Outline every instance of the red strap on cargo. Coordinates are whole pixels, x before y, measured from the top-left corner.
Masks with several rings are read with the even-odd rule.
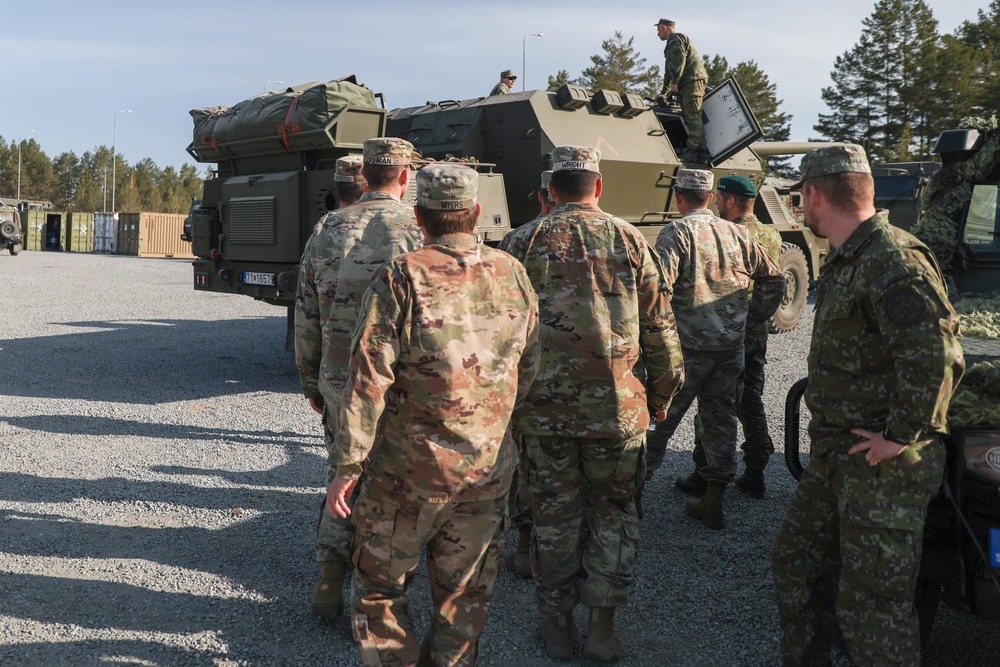
[[[282,139],[287,153],[291,152],[290,147],[288,143],[287,136],[289,128],[289,119],[297,104],[300,95],[296,95],[291,104],[290,104],[283,123],[280,129],[282,135]]]

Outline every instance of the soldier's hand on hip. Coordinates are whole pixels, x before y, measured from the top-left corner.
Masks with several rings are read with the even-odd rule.
[[[862,452],[866,452],[865,457],[870,466],[874,466],[885,460],[897,457],[907,446],[886,439],[882,433],[873,432],[858,428],[850,429],[853,434],[866,439],[850,448],[848,453],[853,455]]]
[[[353,492],[358,480],[348,480],[343,478],[335,477],[330,483],[327,493],[326,504],[328,511],[335,516],[345,518],[351,514],[351,508],[347,505],[347,500]]]

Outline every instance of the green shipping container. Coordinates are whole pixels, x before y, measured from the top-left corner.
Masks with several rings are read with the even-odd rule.
[[[93,252],[95,227],[95,213],[71,212],[68,215],[66,250],[74,252]]]
[[[21,211],[22,225],[25,237],[23,249],[37,251],[48,250],[55,251],[66,250],[71,242],[67,213],[42,210]]]

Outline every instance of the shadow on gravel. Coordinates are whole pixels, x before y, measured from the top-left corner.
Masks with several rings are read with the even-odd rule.
[[[63,323],[68,326],[105,329],[103,331],[0,341],[3,362],[0,366],[0,384],[5,395],[61,399],[82,399],[132,404],[149,404],[189,400],[259,391],[299,392],[293,354],[284,351],[285,317],[249,317],[216,321],[188,320],[103,321]]]
[[[209,653],[203,648],[199,650],[185,650],[160,643],[137,641],[110,641],[87,640],[53,643],[18,643],[15,651],[9,647],[0,647],[0,663],[25,667],[48,667],[71,664],[82,665],[182,665],[194,667],[216,667],[225,656],[219,653]],[[9,655],[9,663],[3,659]]]

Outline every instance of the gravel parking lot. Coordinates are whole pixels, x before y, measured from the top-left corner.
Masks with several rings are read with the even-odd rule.
[[[29,252],[0,258],[0,513],[0,666],[85,665],[352,665],[361,663],[345,622],[328,623],[309,616],[308,603],[316,573],[312,539],[326,471],[318,420],[300,393],[292,355],[284,351],[285,311],[242,297],[193,292],[190,263],[182,260]],[[774,533],[795,488],[779,454],[767,469],[768,498],[754,502],[731,488],[727,495],[727,529],[711,532],[684,515],[682,496],[672,488],[674,477],[690,472],[690,417],[676,434],[663,468],[647,489],[639,558],[629,606],[618,617],[626,648],[622,665],[775,665],[778,661],[778,624],[768,557]],[[479,662],[485,665],[560,665],[545,658],[530,584],[504,569],[499,579]],[[1000,648],[997,626],[942,608],[925,665],[995,665]],[[771,337],[768,393],[773,436],[780,447],[784,393],[804,373],[811,313],[794,333]],[[425,629],[430,592],[419,573],[412,602],[419,629]],[[508,531],[507,551],[514,551],[517,531]],[[584,610],[579,609],[577,627],[585,627]]]

